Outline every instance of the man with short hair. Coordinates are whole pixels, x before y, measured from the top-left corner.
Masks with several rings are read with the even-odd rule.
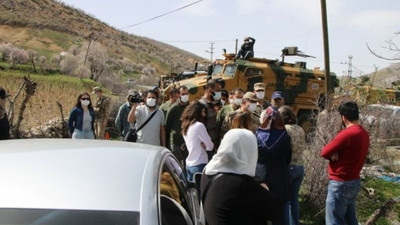
[[[182,122],[180,118],[184,110],[189,103],[189,92],[187,86],[180,86],[178,89],[179,98],[170,108],[167,113],[166,118],[165,126],[167,137],[167,143],[169,143],[168,147],[182,165],[185,163],[185,159],[182,154],[182,150],[181,148],[184,141],[181,131]]]
[[[124,138],[129,131],[130,127],[130,123],[127,121],[128,115],[131,109],[133,103],[131,102],[132,97],[134,97],[138,98],[139,96],[138,92],[135,90],[129,90],[126,98],[126,102],[122,105],[120,107],[118,111],[117,117],[115,119],[115,123],[116,127],[119,132],[122,141]]]
[[[240,88],[236,88],[231,91],[233,94],[231,103],[225,106],[218,112],[216,120],[217,122],[217,127],[220,134],[221,128],[226,116],[230,112],[236,110],[241,106],[244,93],[244,91]]]
[[[94,131],[97,139],[104,139],[105,137],[105,131],[110,111],[110,98],[103,95],[102,89],[97,86],[93,88],[93,92],[92,93],[96,95],[97,99],[94,105],[93,106],[95,112],[95,116]]]
[[[205,125],[207,129],[207,131],[211,139],[214,144],[214,150],[218,149],[219,143],[219,135],[216,122],[216,118],[217,112],[216,113],[215,107],[216,101],[220,100],[221,96],[221,89],[222,89],[221,85],[217,80],[213,79],[211,79],[206,83],[205,87],[205,91],[203,97],[198,101],[206,106],[206,114]]]
[[[284,99],[283,95],[281,91],[275,91],[271,96],[271,105],[277,108],[278,109],[282,106],[284,105]]]
[[[251,92],[246,92],[246,93],[243,97],[243,99],[240,108],[234,111],[228,113],[228,115],[226,116],[221,128],[221,136],[222,138],[225,134],[227,132],[230,130],[233,120],[236,114],[240,112],[245,112],[250,114],[251,116],[251,125],[253,133],[255,133],[258,128],[260,124],[259,120],[259,116],[258,116],[253,113],[255,110],[257,106],[258,99],[255,93]]]
[[[172,88],[169,92],[169,100],[165,102],[160,106],[160,110],[163,112],[165,117],[169,109],[179,98],[179,94],[177,89],[176,88]]]
[[[137,142],[158,146],[165,146],[166,137],[164,125],[164,116],[161,110],[159,110],[157,105],[158,93],[153,90],[149,90],[145,96],[144,100],[146,104],[138,106],[138,103],[134,103],[129,113],[128,118],[128,122],[132,123],[136,122],[135,127],[137,129],[143,125],[150,117],[154,113],[154,115],[147,123],[142,129],[137,132]]]
[[[322,149],[321,156],[329,161],[328,169],[329,177],[328,193],[326,199],[326,209],[325,217],[327,225],[341,224],[358,225],[356,214],[356,199],[361,186],[360,176],[360,172],[366,159],[368,153],[369,143],[369,135],[365,129],[359,124],[359,112],[358,105],[354,102],[349,101],[341,104],[338,109],[341,117],[342,124],[345,128],[330,142]]]

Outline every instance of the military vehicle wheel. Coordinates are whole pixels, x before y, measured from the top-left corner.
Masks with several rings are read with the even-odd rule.
[[[316,121],[312,114],[311,110],[310,112],[304,112],[298,115],[298,125],[302,127],[306,135],[307,139],[308,141],[311,134],[312,134],[315,129],[316,123]]]

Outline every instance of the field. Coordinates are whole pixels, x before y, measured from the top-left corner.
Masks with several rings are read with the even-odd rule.
[[[60,112],[56,102],[60,102],[63,106],[63,113],[65,118],[68,118],[70,111],[74,106],[80,93],[84,91],[91,93],[92,88],[99,85],[95,82],[88,79],[81,79],[73,77],[69,77],[62,75],[45,75],[21,73],[21,71],[5,70],[7,71],[0,71],[0,86],[6,89],[11,96],[10,100],[16,95],[20,87],[23,83],[23,77],[26,76],[34,80],[37,84],[36,94],[31,98],[24,113],[24,119],[22,123],[22,130],[27,129],[44,124],[50,120],[57,118],[61,118]],[[18,108],[24,96],[23,90],[16,100],[15,104],[16,116],[18,113]],[[92,100],[94,96],[91,96]]]

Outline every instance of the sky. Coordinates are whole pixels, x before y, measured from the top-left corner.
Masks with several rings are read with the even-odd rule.
[[[230,53],[235,52],[236,38],[239,46],[243,43],[243,39],[248,36],[255,38],[256,42],[254,48],[255,57],[273,59],[280,59],[281,50],[285,47],[296,46],[301,51],[316,58],[286,57],[285,61],[293,62],[298,61],[306,61],[308,68],[320,67],[324,69],[324,59],[321,11],[320,0],[145,0],[60,0],[68,5],[80,9],[113,27],[135,35],[146,37],[172,45],[211,60],[211,46],[213,46],[213,59],[222,57],[223,47]],[[348,74],[350,56],[352,63],[352,76],[358,76],[370,73],[400,61],[389,61],[380,59],[372,55],[367,48],[367,44],[378,54],[389,57],[394,56],[394,52],[386,49],[387,45],[386,41],[391,40],[400,45],[400,34],[394,34],[400,31],[400,0],[326,0],[330,54],[330,70],[340,76]],[[150,21],[142,22],[175,10],[190,4],[190,6]]]

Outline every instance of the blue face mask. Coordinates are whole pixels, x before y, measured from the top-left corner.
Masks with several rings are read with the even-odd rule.
[[[221,99],[221,93],[222,95],[221,91],[216,92],[214,91],[213,90],[212,96],[215,101],[217,101]]]

